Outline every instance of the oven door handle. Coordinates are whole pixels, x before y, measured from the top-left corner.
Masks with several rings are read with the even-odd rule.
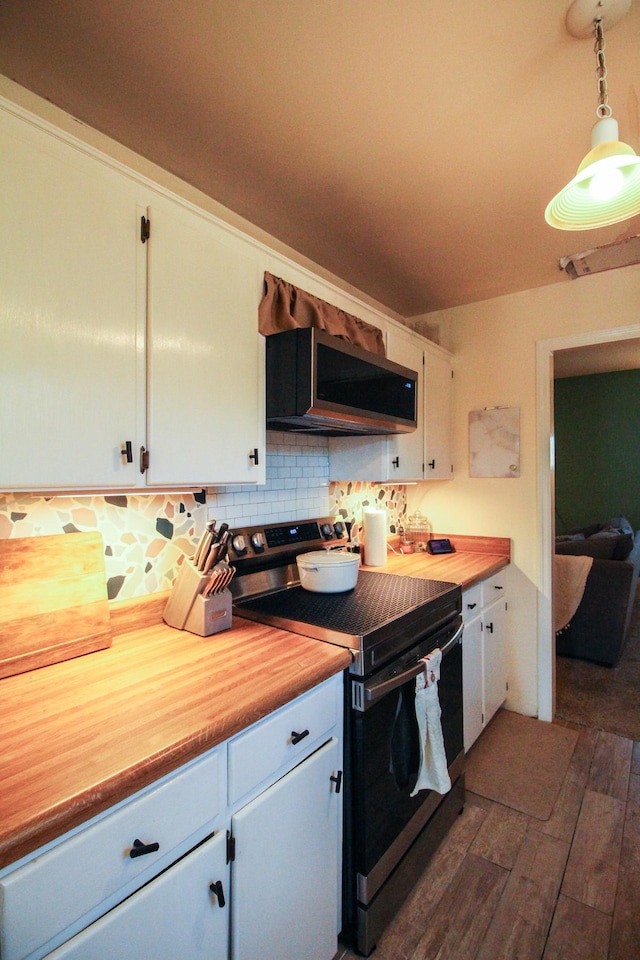
[[[372,686],[363,684],[364,697],[367,705],[371,704],[418,675],[424,671],[425,663],[421,660],[401,673]],[[442,657],[446,656],[461,640],[464,627],[462,622],[455,633],[441,649]]]

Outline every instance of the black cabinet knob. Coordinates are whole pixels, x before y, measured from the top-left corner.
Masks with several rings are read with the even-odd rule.
[[[135,858],[159,851],[159,843],[156,842],[148,844],[143,843],[140,839],[134,839],[133,846],[129,854],[131,858]]]
[[[218,880],[220,881],[213,882],[208,886],[212,894],[216,897],[219,907],[222,908],[225,906],[225,900],[222,881]]]
[[[330,781],[336,784],[335,793],[340,794],[343,773],[339,770],[335,776],[330,776]]]
[[[121,455],[126,458],[126,463],[132,463],[133,461],[132,443],[129,439],[124,445],[121,449]]]
[[[291,734],[291,743],[294,745],[298,743],[302,740],[309,735],[309,731],[310,730],[306,729],[300,732],[292,731]]]

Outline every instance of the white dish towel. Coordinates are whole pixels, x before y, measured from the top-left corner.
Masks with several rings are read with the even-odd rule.
[[[416,679],[415,708],[419,731],[421,750],[421,761],[417,781],[411,794],[413,798],[421,789],[432,789],[441,794],[447,793],[451,788],[451,782],[448,772],[441,722],[441,711],[438,694],[438,682],[440,678],[441,650],[437,648],[424,658],[425,669]]]

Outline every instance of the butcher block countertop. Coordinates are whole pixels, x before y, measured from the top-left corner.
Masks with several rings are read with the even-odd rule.
[[[114,603],[112,647],[0,680],[0,868],[8,865],[220,743],[349,665],[352,655],[343,648],[236,618],[231,629],[206,638],[168,627],[160,619],[168,594],[158,594],[148,600]]]
[[[0,868],[7,866],[220,743],[350,665],[351,656],[347,649],[234,617],[232,629],[204,638],[168,627],[161,619],[168,593],[110,604],[113,639],[112,647],[0,680]],[[456,554],[436,558],[422,552],[399,556],[390,553],[388,564],[377,571],[462,583],[463,588],[494,573],[509,562],[509,539],[455,537]]]
[[[465,589],[477,582],[491,576],[510,562],[510,538],[460,536],[445,534],[432,534],[433,538],[449,537],[455,549],[454,553],[443,555],[432,555],[422,550],[411,554],[396,554],[390,550],[385,567],[366,567],[366,549],[363,568],[382,572],[458,583]],[[399,550],[399,538],[388,541],[395,550]]]

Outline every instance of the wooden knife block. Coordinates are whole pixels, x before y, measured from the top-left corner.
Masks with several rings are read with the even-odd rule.
[[[113,643],[107,593],[103,542],[101,534],[92,532],[0,540],[0,678],[20,673],[109,647]]]
[[[196,569],[192,561],[185,558],[173,585],[171,593],[162,617],[168,625],[180,629],[184,629],[199,636],[206,637],[231,627],[232,621],[232,596],[229,590],[225,589],[206,598],[202,596],[202,592],[211,579],[211,573],[204,574]]]

